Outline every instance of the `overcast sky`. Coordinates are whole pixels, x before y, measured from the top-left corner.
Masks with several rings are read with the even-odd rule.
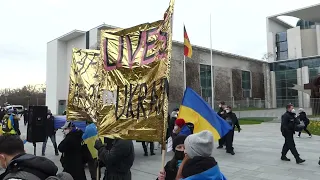
[[[162,18],[164,12],[168,6],[170,0],[64,0],[11,0],[9,1],[1,0],[0,11],[0,60],[1,64],[0,77],[0,88],[13,88],[22,86],[28,84],[36,84],[45,83],[46,69],[46,48],[47,42],[52,40],[75,29],[86,31],[103,23],[124,28],[147,22],[155,21]],[[205,0],[176,0],[175,7],[173,34],[173,40],[183,41],[183,23],[185,24],[191,43],[197,45],[208,47],[210,46],[209,37],[209,32],[210,12],[212,15],[212,29],[213,49],[220,50],[237,54],[260,59],[266,51],[266,17],[272,15],[319,3],[320,0],[310,0],[306,1],[296,0],[225,0],[221,1]],[[297,19],[291,18],[286,18],[287,22],[295,24]]]

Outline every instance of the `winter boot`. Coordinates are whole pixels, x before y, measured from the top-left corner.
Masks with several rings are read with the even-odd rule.
[[[290,159],[283,155],[281,157],[282,162],[283,161],[290,161]]]
[[[306,161],[304,160],[299,157],[296,158],[296,163],[299,164],[303,163],[304,162]]]

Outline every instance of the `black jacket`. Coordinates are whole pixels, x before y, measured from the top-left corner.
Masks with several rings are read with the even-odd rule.
[[[48,118],[47,119],[46,128],[46,132],[47,136],[51,136],[55,134],[56,130],[55,132],[54,123],[54,116],[50,113],[49,113],[46,115],[50,117]]]
[[[284,113],[281,118],[281,132],[287,134],[294,134],[295,130],[295,124],[297,120],[295,116],[296,114],[288,111]]]
[[[86,177],[84,169],[84,161],[82,158],[82,152],[81,147],[83,131],[76,129],[76,130],[69,133],[66,136],[61,142],[58,147],[59,151],[62,153],[61,158],[61,162],[64,169],[63,171],[68,173],[72,175],[72,177],[76,180],[86,180]]]
[[[44,157],[40,157],[24,153],[19,155],[15,156],[8,166],[3,174],[1,174],[0,179],[7,179],[16,177],[17,178],[23,178],[19,176],[16,174],[19,172],[27,172],[32,174],[38,177],[42,180],[46,179],[50,176],[55,176],[58,170],[57,166],[50,160]],[[27,179],[29,178],[27,177],[23,177]]]
[[[226,112],[223,108],[219,108],[219,111],[217,113],[221,118],[225,119],[226,117]]]
[[[298,117],[296,118],[299,119],[301,121],[303,121],[306,126],[310,123],[309,119],[307,117],[305,112],[300,112]]]
[[[240,126],[239,121],[235,113],[231,112],[227,113],[226,112],[225,119],[227,120],[231,120],[232,124],[229,124],[233,127],[233,131],[234,130],[236,126],[238,130],[240,130]]]
[[[2,110],[1,112],[0,110],[0,122],[2,120],[6,113],[4,113],[6,112]]]
[[[168,161],[165,166],[164,168],[166,175],[165,180],[175,180],[177,175],[178,169],[177,164],[177,160],[175,159],[171,159],[173,160]],[[156,179],[158,180],[158,178]]]
[[[105,164],[106,168],[105,175],[105,179],[118,180],[131,180],[131,172],[130,170],[133,164],[134,160],[134,149],[133,142],[130,140],[126,140],[118,139],[113,141],[113,144],[109,152],[104,146],[99,148],[98,152],[99,160],[100,160]]]
[[[197,156],[187,161],[183,167],[182,172],[182,177],[185,178],[198,174],[199,174],[203,172],[208,170],[217,165],[217,163],[213,157],[203,157]]]

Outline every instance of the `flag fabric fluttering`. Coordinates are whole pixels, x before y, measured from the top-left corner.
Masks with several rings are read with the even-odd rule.
[[[201,96],[198,95],[195,91],[190,88],[186,88],[182,102],[182,103],[179,109],[179,118],[183,118],[186,122],[189,122],[194,124],[194,133],[196,133],[200,132],[204,130],[208,130],[212,132],[213,135],[215,140],[219,140],[219,139],[227,134],[232,128],[229,124],[216,113],[210,106],[207,102],[203,100]]]
[[[94,145],[96,141],[98,138],[98,133],[96,125],[93,123],[92,123],[87,126],[86,127],[84,133],[82,137],[83,140],[87,146],[91,154],[93,159],[97,158],[98,154],[97,150],[94,147]]]
[[[188,36],[185,26],[184,27],[184,56],[191,58],[192,56],[192,47],[189,39]]]

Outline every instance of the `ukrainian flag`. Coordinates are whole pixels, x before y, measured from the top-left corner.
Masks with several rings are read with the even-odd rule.
[[[212,132],[215,140],[218,140],[229,132],[232,128],[227,122],[223,119],[210,107],[208,103],[203,100],[197,93],[190,88],[187,88],[185,91],[182,103],[179,109],[179,118],[183,118],[186,122],[190,122],[194,124],[194,133],[196,133],[200,132],[204,130],[208,130]]]
[[[82,137],[83,140],[87,146],[91,154],[93,159],[97,158],[98,154],[97,150],[94,148],[95,142],[98,138],[98,134],[96,125],[93,123],[92,123],[87,126],[86,125],[85,131]]]

